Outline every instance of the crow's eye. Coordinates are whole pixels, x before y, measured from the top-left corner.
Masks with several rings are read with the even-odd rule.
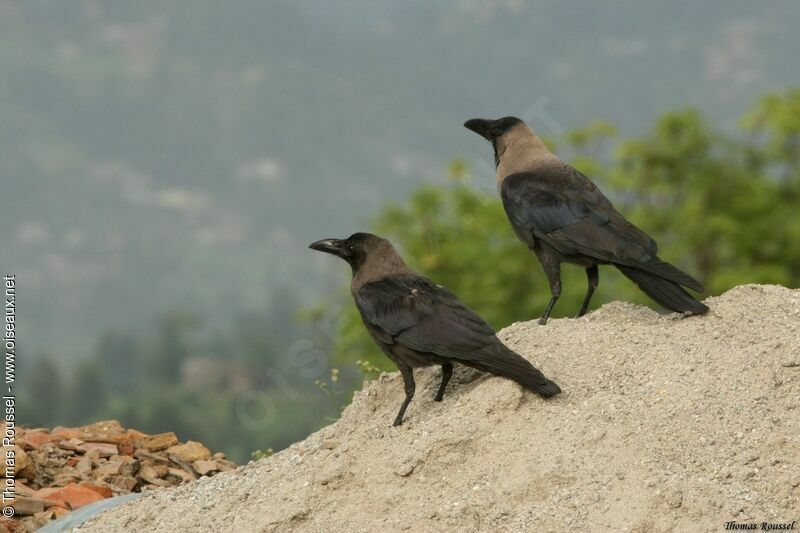
[[[346,248],[347,252],[351,253],[355,252],[355,247],[352,245],[348,245]]]
[[[491,134],[493,135],[491,136],[497,137],[501,136],[502,132],[498,129],[492,129]]]

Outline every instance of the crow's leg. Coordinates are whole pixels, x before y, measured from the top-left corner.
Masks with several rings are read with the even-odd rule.
[[[452,375],[453,369],[453,365],[448,362],[442,364],[442,379],[437,393],[433,401],[441,402],[447,385]]]
[[[582,305],[576,317],[577,318],[582,316],[586,313],[592,296],[599,283],[599,270],[596,264],[586,269],[588,281],[588,288]]]
[[[415,391],[415,383],[412,368],[404,363],[398,363],[398,367],[401,373],[404,383],[405,395],[405,399],[394,421],[393,426],[398,426],[402,424],[404,414],[414,395]]]
[[[560,262],[558,258],[546,248],[542,247],[538,247],[534,249],[548,278],[551,294],[551,299],[542,316],[539,321],[539,325],[545,325],[561,293]]]

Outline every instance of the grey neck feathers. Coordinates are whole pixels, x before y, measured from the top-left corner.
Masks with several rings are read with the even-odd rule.
[[[399,254],[390,243],[387,241],[377,245],[374,249],[370,250],[364,263],[354,270],[351,285],[351,291],[354,293],[364,285],[368,283],[382,279],[389,276],[414,273],[405,263]]]
[[[520,124],[502,136],[498,143],[496,179],[498,188],[502,185],[502,181],[507,176],[521,172],[530,171],[545,166],[563,163],[559,158],[552,154],[542,140],[525,124]]]

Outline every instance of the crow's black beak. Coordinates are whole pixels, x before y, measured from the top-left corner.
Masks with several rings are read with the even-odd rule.
[[[475,118],[469,120],[464,123],[464,127],[480,135],[486,139],[491,141],[491,130],[493,121],[485,119]]]
[[[339,239],[324,239],[315,242],[309,245],[310,249],[327,253],[328,253],[342,257],[344,249],[343,240]]]

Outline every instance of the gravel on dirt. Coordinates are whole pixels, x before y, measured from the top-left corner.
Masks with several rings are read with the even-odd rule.
[[[385,374],[358,393],[340,420],[275,455],[228,472],[184,486],[150,491],[138,500],[110,510],[81,527],[80,532],[137,531],[557,531],[721,531],[729,520],[740,524],[800,520],[800,291],[776,286],[745,285],[706,300],[711,309],[706,316],[660,315],[649,308],[622,302],[610,303],[580,319],[556,319],[541,327],[534,321],[513,324],[498,335],[563,387],[564,394],[545,401],[511,382],[461,367],[456,371],[442,403],[432,402],[441,370],[417,370],[417,393],[401,427],[390,426],[404,393],[399,373]]]

